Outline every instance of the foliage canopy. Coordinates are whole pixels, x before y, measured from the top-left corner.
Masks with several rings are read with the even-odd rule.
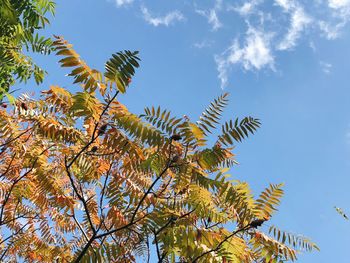
[[[269,220],[279,205],[283,192],[281,184],[271,184],[255,199],[247,183],[232,179],[226,172],[236,164],[233,146],[255,132],[260,125],[260,120],[250,117],[229,121],[223,124],[214,144],[210,146],[208,139],[220,123],[220,117],[228,101],[228,94],[223,94],[213,101],[195,123],[187,117],[175,117],[167,110],[156,107],[146,107],[142,115],[133,114],[118,100],[118,96],[126,91],[139,64],[138,53],[129,51],[117,52],[107,62],[104,74],[89,67],[63,38],[57,37],[53,44],[61,57],[60,65],[71,69],[70,76],[82,87],[80,92],[72,93],[58,86],[52,86],[37,99],[24,94],[18,98],[15,107],[0,110],[0,198],[2,203],[0,213],[1,240],[0,261],[13,262],[19,259],[30,262],[131,262],[142,257],[149,259],[151,247],[155,247],[159,262],[281,262],[295,260],[298,252],[318,249],[316,245],[306,238],[281,231],[272,225],[268,234],[257,229],[265,222]]]
[[[46,26],[49,22],[46,15],[49,13],[54,14],[55,6],[54,2],[50,0],[0,0],[0,87],[0,102],[4,95],[8,95],[9,89],[14,83],[16,78],[21,81],[26,81],[33,76],[37,84],[42,83],[45,73],[45,71],[35,64],[30,56],[24,53],[29,51],[44,54],[49,54],[52,50],[52,40],[39,35],[38,31]]]

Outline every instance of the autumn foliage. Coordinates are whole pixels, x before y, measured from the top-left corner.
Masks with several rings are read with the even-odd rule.
[[[265,228],[278,205],[283,194],[282,185],[271,185],[255,199],[247,183],[235,180],[227,172],[236,165],[233,146],[255,132],[260,125],[259,119],[248,117],[225,122],[217,132],[221,114],[228,101],[228,95],[224,94],[213,101],[198,120],[193,122],[187,117],[175,117],[167,110],[156,107],[146,107],[144,112],[139,115],[132,113],[119,100],[119,96],[125,93],[139,64],[138,53],[129,51],[118,52],[107,62],[104,74],[90,68],[63,38],[57,36],[54,45],[61,65],[71,69],[70,75],[81,90],[75,93],[58,86],[52,86],[37,98],[24,94],[17,98],[15,104],[0,110],[0,198],[1,202],[0,219],[0,262],[16,262],[20,260],[28,262],[122,262],[147,261],[154,250],[159,262],[277,262],[296,259],[298,252],[318,248],[308,239],[283,232],[272,226],[264,233]],[[208,144],[209,137],[214,144]]]

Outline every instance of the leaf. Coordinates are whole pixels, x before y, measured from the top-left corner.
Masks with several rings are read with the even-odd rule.
[[[210,105],[202,114],[199,120],[199,127],[203,130],[205,135],[207,135],[211,133],[211,129],[214,129],[218,123],[221,117],[221,113],[222,113],[224,108],[227,105],[228,101],[227,96],[228,98],[228,93],[225,93],[213,101]]]
[[[349,220],[348,216],[344,213],[342,209],[338,207],[334,207],[338,213],[342,216],[347,220]]]
[[[232,120],[222,125],[222,135],[219,136],[218,141],[219,142],[224,144],[225,145],[232,145],[234,140],[238,142],[242,142],[241,141],[249,136],[249,133],[254,134],[256,130],[256,129],[260,127],[260,123],[259,119],[255,119],[251,117],[245,117],[239,122],[238,117],[233,124]]]
[[[135,73],[135,68],[139,68],[138,60],[140,60],[137,55],[139,55],[137,51],[132,52],[127,50],[113,54],[111,58],[106,62],[105,67],[106,71],[104,75],[111,83],[115,83],[117,87],[120,92],[125,93],[126,89]]]

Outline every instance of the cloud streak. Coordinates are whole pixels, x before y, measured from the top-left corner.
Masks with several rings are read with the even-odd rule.
[[[196,10],[196,14],[197,13],[207,18],[208,23],[211,25],[213,31],[217,31],[218,29],[222,27],[222,23],[220,21],[218,17],[217,12],[215,9],[211,9],[207,11],[203,10]]]
[[[211,47],[213,43],[213,41],[207,40],[202,40],[204,41],[194,43],[193,46],[194,47],[198,49],[201,49]]]
[[[214,7],[207,10],[204,10],[196,9],[195,12],[200,15],[206,18],[207,18],[208,23],[211,25],[211,29],[212,31],[216,31],[222,27],[223,25],[220,20],[218,16],[218,11],[222,10],[223,1],[221,0],[216,0],[215,3]]]
[[[261,0],[251,0],[249,1],[248,1],[239,6],[230,6],[226,9],[229,11],[233,10],[237,12],[242,16],[247,16],[254,13],[256,6],[258,6],[261,2]]]
[[[307,15],[302,7],[298,6],[286,6],[288,7],[288,11],[292,9],[291,14],[290,26],[287,33],[283,39],[278,45],[277,49],[280,50],[287,50],[292,48],[297,45],[296,44],[297,40],[300,38],[301,34],[312,21],[312,19]]]
[[[153,16],[145,6],[141,7],[141,11],[143,15],[144,20],[149,24],[150,24],[156,27],[163,25],[164,26],[169,26],[175,23],[175,22],[184,21],[185,19],[184,15],[179,11],[177,10],[170,12],[163,16]]]

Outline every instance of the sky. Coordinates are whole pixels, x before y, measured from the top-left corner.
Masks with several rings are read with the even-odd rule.
[[[112,53],[126,49],[140,51],[141,65],[127,93],[121,100],[135,113],[142,113],[144,107],[154,105],[169,109],[178,116],[188,115],[196,120],[210,101],[225,92],[230,92],[230,103],[222,119],[251,116],[261,119],[262,125],[260,130],[235,148],[239,165],[230,171],[234,178],[249,182],[256,195],[271,183],[285,183],[285,194],[278,212],[263,229],[267,229],[269,225],[276,225],[284,230],[309,237],[319,245],[322,251],[300,254],[298,262],[329,262],[350,263],[348,253],[350,242],[350,222],[343,219],[333,208],[337,206],[350,213],[350,91],[349,87],[350,65],[350,0],[219,0],[175,1],[153,0],[60,0],[57,5],[57,13],[46,33],[64,36],[91,67],[102,70],[105,62]],[[49,72],[43,86],[59,85],[73,90],[72,80],[66,76],[67,70],[59,68],[56,56],[36,57],[36,61]],[[21,89],[38,91],[42,88],[30,83]]]

